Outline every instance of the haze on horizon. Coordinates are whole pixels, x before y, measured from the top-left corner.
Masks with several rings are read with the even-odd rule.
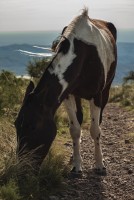
[[[57,30],[61,30],[64,26],[68,24],[69,22],[74,16],[79,14],[81,9],[85,6],[89,8],[89,16],[92,18],[97,18],[107,20],[113,22],[118,29],[134,29],[134,21],[133,23],[134,15],[134,0],[114,0],[110,1],[104,0],[69,0],[67,1],[59,0],[6,0],[0,0],[0,32],[17,31],[36,31]]]

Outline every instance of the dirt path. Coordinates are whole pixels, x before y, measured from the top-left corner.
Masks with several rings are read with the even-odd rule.
[[[134,199],[134,160],[133,158],[134,154],[133,147],[134,147],[133,143],[132,134],[134,138],[134,114],[126,111],[120,107],[114,104],[108,104],[105,110],[103,120],[102,126],[103,133],[101,137],[102,142],[102,146],[104,157],[106,162],[107,170],[107,176],[98,176],[93,172],[92,168],[94,161],[93,156],[94,146],[90,136],[87,130],[84,130],[82,145],[83,169],[83,174],[82,178],[78,178],[74,179],[70,178],[66,179],[66,184],[68,185],[68,189],[57,196],[50,197],[51,200],[130,200]]]

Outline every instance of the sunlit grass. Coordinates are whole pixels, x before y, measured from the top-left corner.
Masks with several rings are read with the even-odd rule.
[[[123,106],[126,107],[128,107],[130,109],[134,109],[134,84],[125,84],[121,86],[116,86],[111,88],[110,93],[110,97],[109,102],[114,102],[118,103]]]

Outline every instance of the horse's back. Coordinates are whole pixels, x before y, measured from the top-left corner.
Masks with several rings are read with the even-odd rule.
[[[109,30],[113,37],[116,43],[117,36],[117,32],[116,28],[113,23],[101,20],[97,19],[90,19],[92,23],[96,26],[101,29],[105,29]]]

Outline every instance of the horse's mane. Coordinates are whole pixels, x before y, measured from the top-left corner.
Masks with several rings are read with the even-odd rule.
[[[88,8],[84,8],[84,10],[83,8],[81,14],[75,17],[70,23],[65,31],[64,35],[66,36],[67,35],[70,33],[74,33],[75,32],[75,28],[77,24],[78,26],[81,22],[82,23],[83,20],[88,18],[89,20],[88,13]]]
[[[52,44],[52,51],[56,51],[56,49],[59,43],[61,38],[65,36],[66,37],[67,37],[71,34],[75,34],[76,26],[77,26],[81,23],[83,23],[84,18],[85,20],[89,19],[88,14],[88,8],[86,7],[81,10],[81,14],[80,14],[73,19],[68,26],[64,27],[64,29],[62,31],[61,35],[54,40]]]
[[[86,7],[82,9],[82,11],[81,15],[86,16],[88,16],[88,8]]]

